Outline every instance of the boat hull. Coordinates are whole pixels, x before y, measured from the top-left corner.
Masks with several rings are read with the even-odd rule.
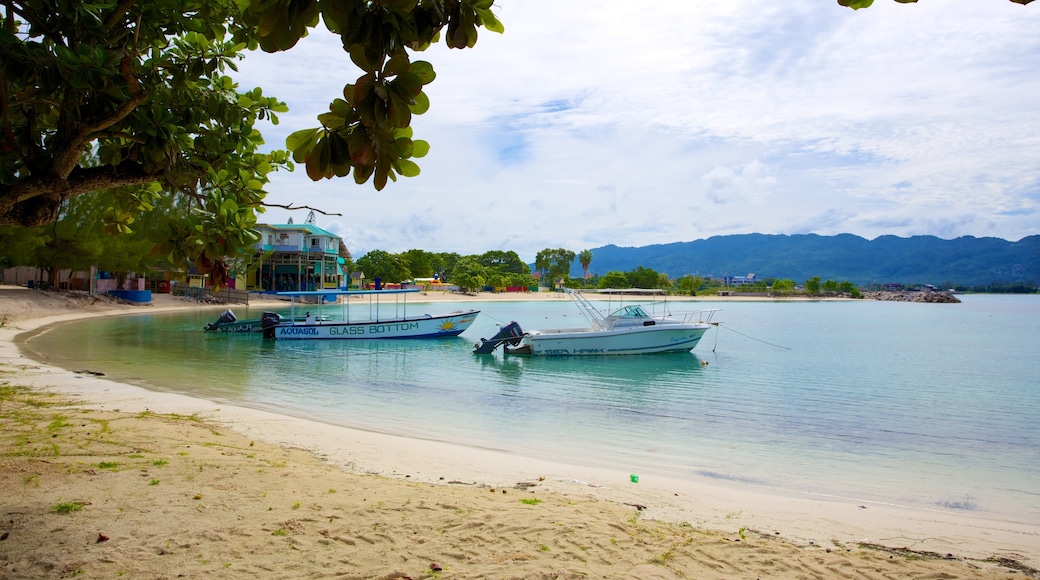
[[[326,321],[283,323],[265,329],[265,336],[282,340],[328,340],[436,338],[457,336],[469,328],[480,312],[474,310],[437,316],[425,316],[374,321],[349,322],[345,321]]]
[[[519,352],[540,356],[599,356],[683,352],[688,352],[695,347],[710,326],[706,324],[683,324],[679,325],[641,327],[610,331],[598,331],[594,330],[567,332],[544,331],[526,335]]]
[[[260,332],[263,330],[262,319],[254,319],[250,320],[229,322],[216,322],[208,324],[203,329],[208,332],[245,333]],[[301,323],[306,320],[306,316],[296,316],[296,322]],[[327,321],[327,316],[323,318]]]

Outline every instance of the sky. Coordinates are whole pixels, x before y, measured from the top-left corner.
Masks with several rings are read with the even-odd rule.
[[[466,255],[495,250],[515,251],[527,262],[544,248],[592,249],[606,245],[642,246],[745,233],[882,236],[996,237],[1014,241],[1040,232],[1040,2],[1024,6],[1005,0],[922,0],[915,5],[879,0],[869,9],[854,11],[829,0],[662,0],[645,3],[615,0],[496,0],[494,11],[506,27],[503,35],[481,29],[474,49],[449,50],[441,44],[411,58],[432,62],[438,78],[425,88],[432,108],[412,121],[415,137],[431,144],[419,176],[390,182],[381,192],[350,177],[312,182],[302,168],[273,175],[267,202],[318,207],[315,224],[343,237],[355,258],[375,249],[397,253],[413,248]],[[269,147],[280,149],[291,131],[318,126],[316,117],[360,75],[335,36],[320,26],[294,48],[280,54],[249,53],[234,76],[243,91],[259,86],[291,107],[277,125],[261,126]],[[259,218],[264,223],[304,222],[308,212],[270,209]]]

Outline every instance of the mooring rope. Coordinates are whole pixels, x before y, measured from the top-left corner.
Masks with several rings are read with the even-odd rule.
[[[770,346],[787,350],[791,350],[791,348],[762,340],[740,332],[732,329],[726,326],[726,329],[737,334],[749,339],[757,341]],[[713,323],[717,328],[721,328],[721,323]],[[716,340],[717,342],[717,335]]]

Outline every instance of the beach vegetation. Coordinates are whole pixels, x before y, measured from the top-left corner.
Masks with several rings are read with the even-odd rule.
[[[92,424],[93,424],[96,429],[95,434],[100,435],[107,434],[111,432],[111,428],[110,423],[107,419],[95,418],[87,418],[86,420]]]
[[[677,279],[674,284],[680,294],[688,294],[694,297],[704,284],[703,279],[699,276],[688,274]]]
[[[585,287],[586,282],[590,276],[589,275],[589,268],[593,259],[593,255],[590,249],[585,249],[578,253],[578,260],[581,265],[583,273],[582,280],[582,286]]]
[[[616,271],[610,271],[598,279],[596,286],[601,289],[614,288],[625,288],[629,286],[628,279],[624,272],[614,270]]]
[[[562,248],[547,248],[540,251],[536,254],[535,265],[535,270],[541,273],[541,278],[543,282],[547,281],[550,287],[554,287],[557,280],[567,280],[569,277],[569,273],[571,265],[575,259],[575,252]]]
[[[152,462],[152,465],[158,467],[164,466],[168,464],[168,461],[164,459],[159,459]]]
[[[272,532],[272,535],[277,536],[287,536],[289,531],[284,528],[278,528]]]
[[[774,295],[781,296],[789,295],[795,291],[795,285],[794,280],[786,279],[772,281],[771,290]]]
[[[30,440],[24,435],[19,438],[19,447],[25,447],[13,455],[25,457],[57,457],[61,456],[61,452],[60,448],[56,443],[52,442],[42,446],[29,448]]]
[[[671,549],[669,549],[652,559],[652,562],[659,564],[666,564],[667,562],[675,557],[675,552]]]
[[[68,421],[66,417],[62,416],[57,416],[52,419],[51,423],[47,425],[47,430],[51,432],[60,430],[70,426],[71,425]]]
[[[443,269],[443,260],[437,254],[420,249],[411,249],[398,255],[410,273],[411,277],[420,278],[433,278],[435,273]]]
[[[115,470],[120,466],[120,462],[110,461],[105,461],[97,464],[98,469]]]
[[[398,283],[412,278],[412,274],[408,268],[406,261],[399,255],[382,250],[376,249],[368,252],[356,260],[356,267],[365,274],[367,280],[379,279],[384,283]]]
[[[542,500],[537,498],[522,498],[518,501],[526,505],[536,505],[543,502]]]
[[[66,514],[81,511],[86,504],[81,502],[67,501],[60,501],[52,507],[51,512],[59,514]]]
[[[816,296],[820,294],[821,288],[821,280],[819,276],[815,276],[805,281],[804,286],[806,294],[810,296]]]
[[[159,484],[161,480],[157,479],[153,479],[155,478],[151,479],[148,485],[151,486],[155,486]]]
[[[479,291],[487,282],[489,272],[475,257],[467,256],[459,260],[456,264],[451,275],[451,282],[465,291]]]
[[[490,271],[504,275],[509,274],[530,274],[530,268],[519,256],[515,251],[496,250],[492,250],[475,257],[477,262],[482,266]]]

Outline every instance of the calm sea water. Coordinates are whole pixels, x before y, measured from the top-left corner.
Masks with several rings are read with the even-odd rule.
[[[494,448],[547,459],[690,479],[709,478],[737,484],[942,510],[957,510],[1040,524],[1040,296],[965,296],[962,304],[942,305],[881,302],[704,303],[673,305],[675,309],[721,307],[719,329],[708,332],[692,354],[607,358],[553,359],[472,355],[473,342],[491,336],[499,323],[517,320],[527,329],[585,325],[576,308],[568,302],[491,302],[475,305],[484,312],[462,337],[440,341],[267,342],[256,336],[215,335],[201,330],[218,312],[140,315],[66,323],[32,338],[27,346],[53,363],[72,369],[91,369],[135,384],[357,428]],[[410,310],[444,313],[454,307],[449,304],[411,305]],[[240,318],[259,316],[259,309],[235,309]]]

